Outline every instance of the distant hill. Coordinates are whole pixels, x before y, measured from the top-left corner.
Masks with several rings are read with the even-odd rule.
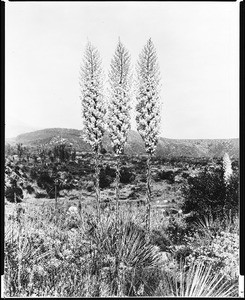
[[[13,138],[20,134],[38,130],[42,128],[40,128],[34,127],[18,119],[18,117],[11,115],[6,115],[5,118],[5,137],[7,137],[9,139]]]
[[[179,156],[196,157],[222,157],[226,151],[231,157],[238,158],[239,156],[239,138],[231,139],[170,139],[160,137],[156,152],[156,156],[173,157]],[[49,128],[47,129],[39,130],[32,132],[21,134],[16,137],[5,141],[12,143],[22,143],[23,145],[34,146],[43,145],[50,146],[56,143],[66,142],[70,144],[79,151],[91,151],[90,146],[82,139],[82,130],[61,128]],[[145,154],[144,142],[138,132],[130,130],[127,143],[125,147],[125,153],[130,155],[139,154]],[[103,139],[103,147],[108,151],[112,151],[112,149],[108,133],[106,133]]]

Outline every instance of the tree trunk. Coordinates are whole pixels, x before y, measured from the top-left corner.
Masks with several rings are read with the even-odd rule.
[[[95,183],[96,197],[97,213],[97,218],[99,222],[100,220],[100,188],[99,183],[100,179],[99,177],[100,173],[99,164],[99,149],[97,149],[95,155]]]
[[[148,154],[147,161],[147,193],[146,210],[146,229],[149,233],[150,229],[150,208],[151,202],[151,154]]]

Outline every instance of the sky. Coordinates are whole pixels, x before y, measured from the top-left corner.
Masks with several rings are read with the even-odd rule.
[[[133,72],[140,53],[149,38],[153,40],[158,56],[161,74],[161,90],[160,94],[162,103],[160,135],[167,138],[191,139],[196,138],[239,138],[239,2],[106,2],[6,2],[5,91],[5,136],[8,138],[24,132],[53,127],[82,129],[82,123],[79,78],[79,71],[88,39],[98,49],[102,58],[105,75],[108,74],[109,66],[119,38],[131,55],[131,64]],[[132,129],[136,130],[134,109],[132,110]],[[135,102],[134,96],[131,104],[134,108]]]

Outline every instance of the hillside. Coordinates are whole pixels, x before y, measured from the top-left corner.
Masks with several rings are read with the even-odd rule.
[[[160,137],[156,152],[156,156],[173,157],[179,156],[196,157],[221,157],[226,151],[231,157],[238,158],[239,156],[239,139],[172,139],[164,138]],[[6,143],[10,142],[11,144],[16,143],[21,143],[24,145],[33,146],[44,145],[48,146],[63,141],[70,144],[79,151],[91,151],[90,146],[82,139],[82,130],[61,128],[50,128],[18,135],[17,137],[10,140],[6,139]],[[125,153],[130,155],[141,154],[145,154],[144,144],[138,132],[130,130],[128,138],[128,141],[125,147]],[[112,151],[112,149],[108,133],[106,133],[103,140],[103,147],[108,151]]]

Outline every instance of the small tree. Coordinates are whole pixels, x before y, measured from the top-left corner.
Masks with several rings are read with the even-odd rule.
[[[130,57],[129,53],[119,39],[117,47],[111,62],[109,75],[110,87],[109,121],[109,135],[112,142],[113,149],[116,155],[116,188],[115,192],[116,196],[116,215],[118,221],[119,207],[119,193],[120,171],[120,156],[124,151],[124,146],[127,139],[127,135],[130,128],[130,104],[129,106],[130,96],[131,79],[130,72]]]
[[[90,144],[95,154],[95,184],[97,207],[97,215],[99,221],[100,219],[100,198],[99,175],[100,171],[99,166],[99,155],[101,148],[102,139],[104,132],[104,123],[105,109],[103,103],[103,97],[102,64],[100,56],[98,50],[88,42],[85,52],[80,74],[81,74],[80,80],[81,92],[82,112],[84,128],[84,137],[86,141]]]
[[[24,152],[24,148],[22,144],[23,143],[18,143],[17,146],[17,154],[19,158],[22,158]]]
[[[137,75],[138,79],[137,84],[137,96],[136,115],[137,129],[144,141],[146,151],[148,155],[147,160],[147,197],[146,220],[146,226],[147,230],[150,230],[150,214],[151,192],[151,158],[155,151],[158,140],[158,136],[160,120],[160,107],[159,88],[160,76],[159,67],[157,59],[156,51],[152,42],[149,38],[139,57],[137,68]]]

